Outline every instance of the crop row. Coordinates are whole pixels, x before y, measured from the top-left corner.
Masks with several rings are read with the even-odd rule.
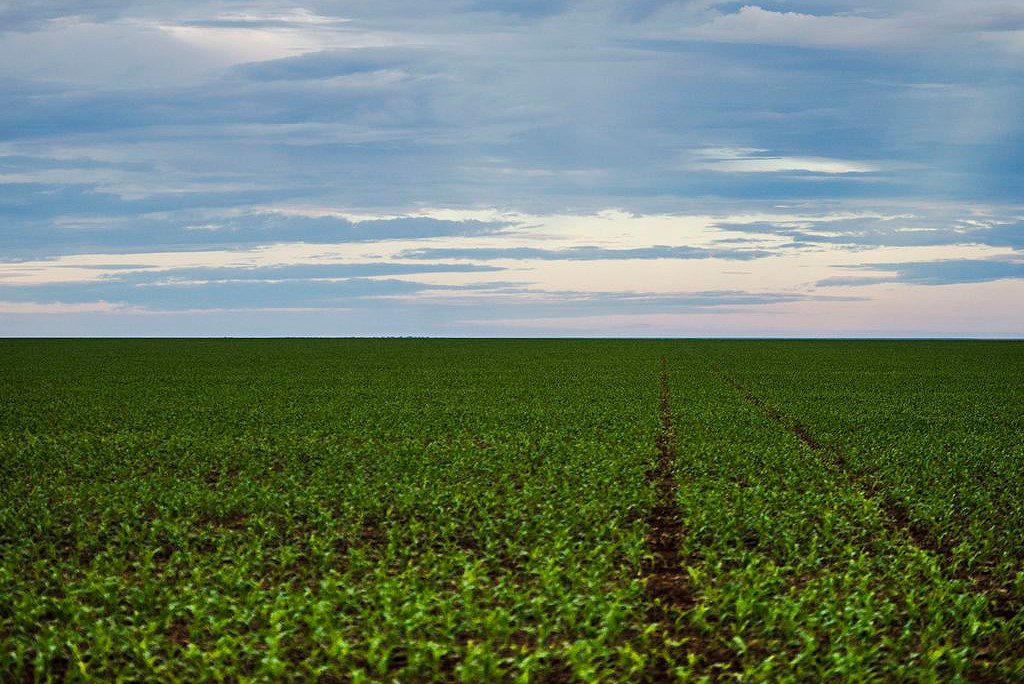
[[[1001,604],[999,609],[1009,616],[1024,608],[1024,548],[1019,541],[1024,522],[1024,418],[1020,401],[1024,394],[1024,347],[1010,342],[877,342],[847,343],[780,343],[707,345],[700,351],[709,362],[762,398],[791,420],[799,420],[827,449],[840,456],[844,471],[879,501],[893,518],[912,530],[921,543],[942,557],[950,574],[971,578]]]
[[[769,681],[878,680],[948,681],[952,679],[1012,679],[1024,676],[1021,621],[997,613],[992,599],[967,580],[951,577],[941,558],[917,546],[908,534],[892,526],[879,502],[833,472],[816,451],[749,402],[691,350],[674,365],[675,424],[679,437],[678,496],[686,530],[682,552],[698,604],[685,618],[700,631],[706,657],[702,665],[726,672],[741,672],[748,679]]]
[[[609,349],[460,346],[430,352],[397,343],[383,356],[373,343],[348,342],[290,349],[239,349],[238,344],[165,343],[166,356],[141,343],[86,362],[25,363],[35,376],[7,367],[19,381],[20,399],[6,404],[0,510],[0,679],[141,680],[364,680],[626,678],[644,670],[643,513],[652,496],[644,475],[657,431],[655,366],[613,344]]]
[[[1004,488],[1018,485],[1021,428],[1010,402],[1019,386],[1002,374],[1021,359],[1015,347],[900,345],[738,342],[328,340],[326,341],[10,341],[0,363],[0,681],[663,681],[1012,681],[1024,678],[1024,616],[1014,602],[1023,586],[1019,572],[1020,503]]]

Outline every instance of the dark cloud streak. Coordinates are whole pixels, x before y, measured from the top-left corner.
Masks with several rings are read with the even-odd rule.
[[[1024,279],[1024,262],[1002,259],[950,259],[924,262],[911,262],[895,264],[872,264],[859,267],[848,267],[856,270],[889,271],[892,275],[874,276],[836,276],[819,281],[815,284],[820,287],[843,287],[893,283],[931,286],[989,282],[1007,279]]]

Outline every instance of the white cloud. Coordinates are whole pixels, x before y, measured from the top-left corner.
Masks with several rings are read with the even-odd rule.
[[[48,303],[0,301],[0,314],[57,314],[126,312],[131,309],[119,304],[106,302],[71,303],[55,302]]]
[[[697,151],[692,161],[686,164],[686,168],[692,170],[705,170],[721,172],[746,173],[802,172],[824,174],[870,173],[880,171],[880,166],[872,163],[814,156],[786,156],[770,155],[767,150],[752,148],[706,148]]]
[[[42,30],[30,33],[8,33],[0,36],[0,74],[10,74],[18,77],[78,84],[101,85],[106,87],[161,86],[191,82],[205,78],[226,64],[213,53],[188,46],[154,27],[130,23],[116,23],[100,24],[67,20],[53,23]]]
[[[178,40],[215,54],[229,64],[236,64],[284,58],[325,50],[389,47],[407,43],[394,34],[356,29],[347,26],[349,20],[318,15],[305,10],[296,10],[283,14],[224,14],[202,22],[172,22],[156,24],[159,29]]]
[[[113,22],[98,23],[70,17],[52,21],[31,32],[11,32],[0,35],[0,73],[68,83],[124,87],[135,86],[163,87],[203,81],[231,65],[290,57],[323,50],[394,46],[408,43],[409,39],[392,33],[351,28],[345,20],[323,17],[301,10],[285,14],[250,15],[219,15],[204,21],[167,21],[125,18]],[[395,78],[394,74],[377,74],[370,83]],[[332,85],[351,88],[353,79],[340,79]]]
[[[984,0],[966,3],[961,0],[932,0],[927,3],[892,3],[882,12],[868,16],[856,13],[813,14],[790,11],[773,11],[757,5],[745,5],[735,12],[715,15],[709,21],[683,30],[682,37],[717,42],[777,45],[839,50],[936,50],[952,39],[966,39],[980,45],[986,44],[1011,55],[1020,51],[1024,11],[1018,3]]]
[[[709,22],[690,30],[687,36],[711,41],[787,45],[832,49],[904,48],[920,39],[916,29],[892,18],[871,18],[856,16],[823,16],[791,12],[776,12],[747,4],[734,13],[717,16]]]

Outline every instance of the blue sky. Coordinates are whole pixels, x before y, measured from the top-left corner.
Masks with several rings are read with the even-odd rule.
[[[211,335],[1024,336],[1024,4],[1010,0],[816,0],[751,4],[702,0],[523,1],[467,0],[280,3],[100,0],[0,2],[0,335]]]

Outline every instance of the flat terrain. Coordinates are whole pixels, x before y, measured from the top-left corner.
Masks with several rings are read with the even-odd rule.
[[[1024,681],[1024,342],[265,340],[7,340],[0,350],[0,681],[734,681]]]

